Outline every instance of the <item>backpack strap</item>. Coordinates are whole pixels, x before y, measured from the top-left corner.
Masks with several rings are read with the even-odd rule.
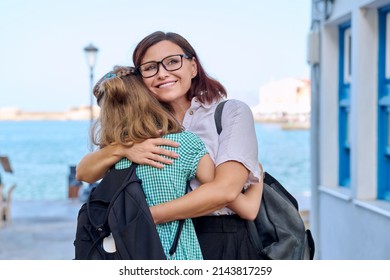
[[[221,133],[222,129],[222,122],[221,124],[222,114],[223,108],[225,104],[228,100],[224,100],[218,104],[216,109],[214,115],[215,122],[218,135]]]
[[[175,235],[175,237],[171,247],[169,251],[170,256],[173,256],[175,254],[178,244],[180,238],[181,232],[183,228],[184,222],[185,220],[183,219],[178,221],[180,222],[179,223],[177,231]]]
[[[181,219],[183,220],[179,220],[179,222],[176,234],[172,245],[169,251],[170,256],[172,256],[175,254],[178,244],[183,227],[185,220],[186,219]],[[190,188],[190,180],[188,180],[187,183],[186,191],[185,195],[186,194],[189,192]]]

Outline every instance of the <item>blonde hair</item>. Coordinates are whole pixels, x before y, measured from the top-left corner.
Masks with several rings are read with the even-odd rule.
[[[129,145],[140,142],[150,138],[157,138],[170,133],[177,133],[183,130],[181,125],[168,110],[163,107],[144,84],[141,77],[135,74],[134,68],[120,66],[116,66],[113,70],[100,79],[95,86],[93,91],[101,108],[100,114],[92,129],[92,142],[101,147],[115,143]]]

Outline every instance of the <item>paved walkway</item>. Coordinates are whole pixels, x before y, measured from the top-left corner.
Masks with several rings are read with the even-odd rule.
[[[52,201],[12,201],[11,217],[12,219],[10,224],[0,228],[0,260],[70,260],[74,258],[74,248],[73,243],[75,234],[77,215],[82,203],[77,200],[68,199],[70,200]]]
[[[12,207],[11,211],[12,223],[0,229],[0,260],[70,260],[74,258],[74,248],[73,243],[75,234],[77,219],[77,215],[82,203],[77,199],[68,199],[70,200],[52,201],[12,201]],[[302,210],[309,209],[309,201],[308,197],[297,197]]]

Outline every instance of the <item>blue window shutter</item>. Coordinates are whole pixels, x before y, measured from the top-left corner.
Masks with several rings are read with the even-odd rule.
[[[339,186],[350,188],[350,151],[349,132],[350,126],[349,121],[350,117],[350,92],[351,86],[350,82],[351,70],[351,41],[350,32],[351,24],[349,20],[339,26],[339,85],[338,112],[339,114],[338,119],[339,123],[338,127],[339,145]]]
[[[379,28],[378,73],[378,199],[390,201],[390,132],[389,130],[390,124],[390,66],[386,62],[386,55],[390,52],[386,50],[390,48],[388,44],[390,38],[387,38],[388,31],[387,29],[389,24],[388,19],[390,11],[390,5],[383,8],[379,9]]]

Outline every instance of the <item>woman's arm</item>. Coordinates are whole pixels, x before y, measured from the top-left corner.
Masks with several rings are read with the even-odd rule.
[[[251,184],[247,190],[243,193],[240,193],[236,199],[231,203],[226,206],[229,208],[239,215],[242,219],[253,220],[255,219],[258,213],[260,206],[263,189],[263,181],[261,180],[260,182],[255,184]],[[207,154],[200,159],[197,170],[196,176],[199,181],[203,184],[204,183],[210,182],[214,179],[215,173],[215,167],[214,163],[209,155]],[[261,179],[263,175],[263,169],[260,163]]]
[[[196,174],[196,177],[201,184],[205,183],[210,182],[214,179],[215,173],[215,166],[209,154],[205,154],[199,161]]]
[[[263,189],[263,183],[257,183],[249,186],[245,193],[241,193],[234,201],[227,206],[229,208],[238,214],[242,219],[251,220],[255,219],[259,211],[261,200],[262,193]]]
[[[141,164],[146,164],[158,168],[163,168],[165,164],[172,164],[172,160],[168,158],[177,158],[178,156],[175,152],[164,149],[158,146],[166,145],[164,146],[178,147],[180,144],[165,138],[156,138],[145,140],[144,142],[135,144],[131,147],[119,144],[115,144],[109,145],[99,150],[90,153],[83,157],[77,166],[76,171],[76,179],[82,181],[91,183],[101,179],[110,167],[121,159],[125,157],[134,162]]]
[[[150,207],[152,215],[156,224],[177,220],[197,217],[208,214],[221,208],[224,207],[235,200],[240,193],[249,175],[249,171],[241,164],[235,161],[228,161],[219,165],[216,169],[216,174],[213,181],[202,185],[189,193],[177,199],[165,203]]]
[[[117,162],[122,158],[118,151],[120,147],[119,145],[109,145],[99,150],[89,153],[83,157],[79,163],[76,168],[76,179],[85,182],[92,183],[102,178],[109,168]]]
[[[227,206],[229,208],[238,214],[242,219],[253,220],[255,219],[258,213],[260,207],[262,192],[263,194],[263,169],[261,164],[259,164],[261,173],[260,182],[255,184],[251,184],[247,190],[239,195],[236,200],[235,200]]]

